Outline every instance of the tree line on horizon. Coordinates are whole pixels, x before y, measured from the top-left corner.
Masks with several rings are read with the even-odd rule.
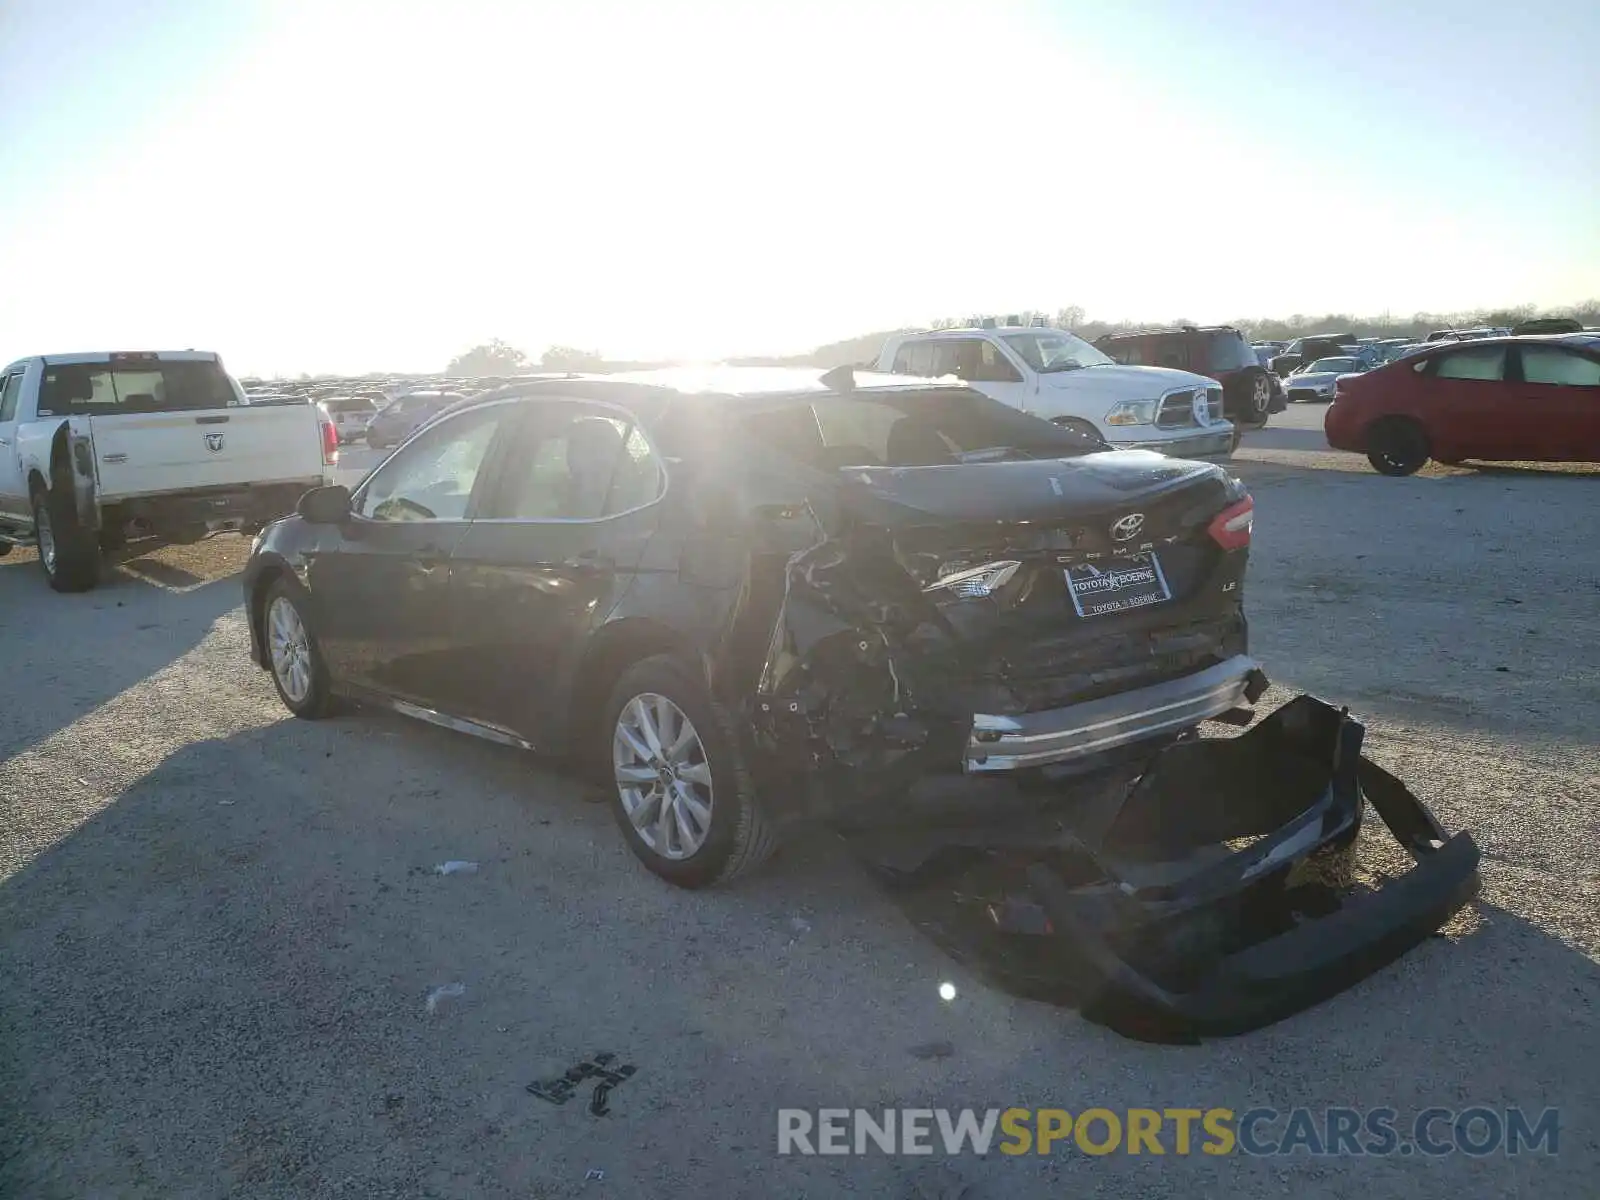
[[[1434,330],[1484,325],[1509,327],[1537,316],[1571,317],[1586,326],[1600,325],[1600,297],[1573,306],[1542,309],[1534,305],[1450,313],[1416,312],[1405,318],[1387,314],[1364,317],[1340,313],[1228,321],[1252,340],[1286,340],[1317,333],[1352,333],[1357,336],[1422,338]],[[443,374],[455,377],[511,376],[533,372],[604,372],[665,366],[671,363],[612,360],[599,351],[557,345],[548,347],[537,360],[501,339],[494,339],[452,358]],[[919,330],[904,328],[876,332],[819,346],[809,353],[786,356],[746,356],[727,359],[728,365],[828,367],[875,364],[882,344],[889,337]],[[1163,322],[1089,319],[1083,307],[1069,306],[1053,311],[1025,310],[1004,314],[1028,323],[1040,318],[1051,327],[1069,330],[1091,342],[1107,334],[1199,324],[1183,317]],[[972,319],[941,318],[922,328],[955,328],[970,324]]]

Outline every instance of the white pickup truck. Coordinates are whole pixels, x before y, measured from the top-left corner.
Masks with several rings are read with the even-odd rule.
[[[53,355],[25,358],[0,369],[0,556],[16,545],[36,545],[48,582],[58,591],[85,591],[98,581],[102,552],[116,548],[128,537],[151,536],[188,543],[222,530],[252,531],[293,509],[303,493],[330,480],[338,459],[337,434],[323,412],[305,400],[251,403],[214,353],[184,351]]]
[[[1223,389],[1219,381],[1178,369],[1121,365],[1076,335],[1061,329],[984,322],[981,326],[897,335],[883,345],[877,370],[926,377],[954,376],[996,401],[1086,433],[1092,432],[1115,447],[1147,449],[1186,459],[1227,459],[1238,442],[1234,425],[1223,417]]]

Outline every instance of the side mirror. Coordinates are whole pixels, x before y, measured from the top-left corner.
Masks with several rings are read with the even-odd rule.
[[[314,488],[303,494],[296,506],[296,512],[303,519],[314,524],[339,524],[348,519],[352,512],[350,491],[341,484]]]

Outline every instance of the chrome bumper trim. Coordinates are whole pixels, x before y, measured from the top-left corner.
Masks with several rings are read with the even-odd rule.
[[[1231,423],[1225,423],[1219,429],[1214,424],[1205,433],[1174,438],[1145,441],[1112,443],[1113,449],[1140,449],[1154,451],[1175,458],[1207,458],[1231,456],[1233,428]]]
[[[1247,703],[1245,696],[1252,675],[1260,668],[1249,655],[1239,655],[1194,674],[1126,693],[1066,707],[1014,716],[975,715],[966,755],[967,772],[992,772],[1039,766],[1096,753],[1161,734],[1175,732]]]

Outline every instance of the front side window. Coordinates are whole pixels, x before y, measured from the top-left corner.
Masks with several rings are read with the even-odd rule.
[[[447,421],[417,438],[378,468],[355,505],[356,513],[374,521],[464,520],[479,475],[495,435],[509,410],[502,406],[469,413]]]
[[[529,445],[507,467],[504,486],[485,517],[525,520],[593,520],[628,512],[648,505],[659,497],[665,484],[661,466],[641,428],[628,417],[613,410],[592,408],[575,404],[559,404],[538,415]]]
[[[1530,384],[1600,387],[1600,362],[1561,348],[1524,345],[1521,351],[1522,370],[1524,381]]]
[[[1490,346],[1463,350],[1443,355],[1438,361],[1435,377],[1441,379],[1479,381],[1498,381],[1504,378],[1506,351],[1504,346]]]

